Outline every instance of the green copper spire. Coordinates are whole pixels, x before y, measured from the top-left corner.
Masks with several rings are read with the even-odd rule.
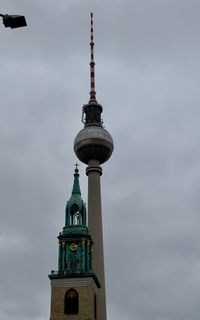
[[[76,166],[74,176],[74,182],[71,197],[66,206],[66,213],[65,228],[72,226],[76,228],[80,226],[86,226],[86,207],[84,202],[82,198],[81,197],[81,193],[79,181],[79,171],[76,164]]]
[[[75,194],[80,195],[81,195],[81,193],[79,181],[79,175],[78,164],[75,164],[76,168],[75,169],[74,178],[74,182],[72,191],[72,195],[77,195]]]
[[[87,277],[91,275],[99,288],[100,285],[98,280],[92,269],[92,248],[93,242],[88,230],[86,223],[86,205],[81,197],[81,193],[79,181],[79,174],[78,165],[76,164],[74,175],[74,180],[72,192],[70,199],[67,201],[65,213],[66,213],[65,220],[65,225],[62,232],[58,235],[59,246],[58,271],[52,271],[51,275],[49,275],[50,279],[56,278],[60,278],[83,277]]]

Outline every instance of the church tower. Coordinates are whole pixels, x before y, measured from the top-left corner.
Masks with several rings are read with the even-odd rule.
[[[81,196],[79,181],[79,173],[76,165],[74,176],[74,182],[71,197],[67,203],[65,213],[65,225],[62,232],[61,231],[58,237],[59,243],[59,248],[58,271],[52,271],[49,277],[51,281],[51,311],[50,320],[96,320],[96,295],[100,285],[98,280],[92,269],[92,248],[93,242],[86,225],[86,208]]]

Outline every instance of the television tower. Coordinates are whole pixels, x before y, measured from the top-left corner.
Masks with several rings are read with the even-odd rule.
[[[110,157],[113,151],[114,146],[113,144],[113,140],[110,134],[103,126],[101,115],[103,108],[97,101],[95,87],[95,73],[94,50],[93,23],[93,13],[91,13],[91,37],[90,46],[91,50],[90,73],[90,98],[88,103],[83,106],[82,121],[84,124],[84,128],[76,135],[74,142],[74,150],[79,160],[86,164],[87,164],[86,173],[88,177],[88,228],[94,243],[92,253],[92,264],[93,270],[98,279],[100,286],[97,292],[96,296],[97,320],[106,320],[106,309],[105,286],[104,263],[103,242],[102,219],[101,194],[100,176],[102,175],[102,168],[100,165],[107,161]]]

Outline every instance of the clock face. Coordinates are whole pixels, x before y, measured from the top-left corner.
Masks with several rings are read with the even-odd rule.
[[[72,243],[70,246],[70,250],[72,251],[76,251],[78,247],[76,243]]]

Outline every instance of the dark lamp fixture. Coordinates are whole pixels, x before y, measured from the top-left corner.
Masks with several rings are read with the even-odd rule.
[[[24,16],[18,15],[11,15],[5,14],[7,15],[0,14],[0,15],[3,19],[3,23],[5,27],[10,27],[11,29],[21,27],[27,26],[27,24]]]

